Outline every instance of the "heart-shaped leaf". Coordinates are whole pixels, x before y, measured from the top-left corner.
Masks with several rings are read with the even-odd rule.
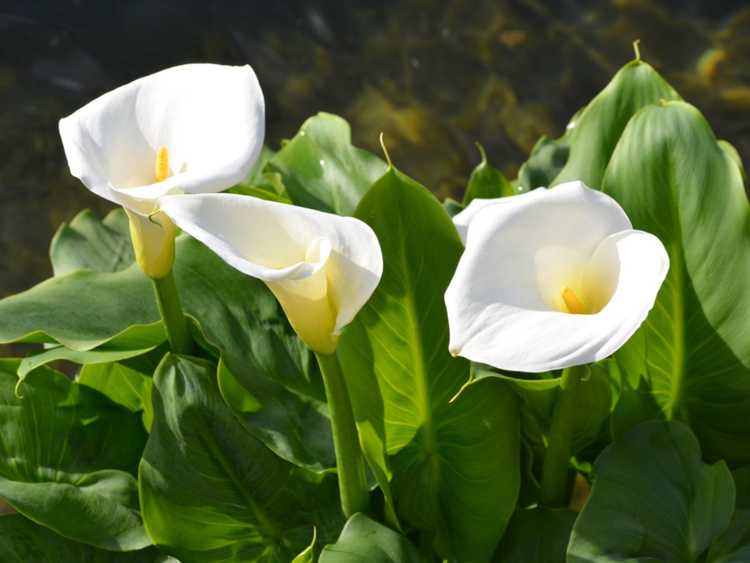
[[[587,185],[594,188],[600,188],[607,165],[618,141],[629,120],[641,109],[664,100],[680,100],[679,94],[648,64],[640,60],[634,60],[623,67],[603,90],[581,111],[570,122],[563,141],[569,148],[569,154],[565,164],[550,185],[554,185],[570,181],[582,181]]]
[[[28,374],[20,389],[22,398],[15,396],[17,360],[0,360],[0,467],[0,494],[19,512],[69,538],[109,550],[127,551],[140,549],[150,544],[139,515],[136,480],[130,472],[134,471],[145,441],[145,434],[138,416],[114,404],[92,389],[70,382],[63,374],[42,367]]]
[[[465,561],[488,561],[513,511],[519,490],[519,424],[517,400],[511,391],[499,385],[477,384],[451,403],[451,399],[469,377],[469,362],[448,353],[447,317],[443,296],[463,249],[454,226],[436,199],[422,186],[391,168],[366,194],[354,215],[368,223],[377,234],[384,257],[384,272],[378,289],[341,338],[338,351],[352,399],[363,448],[389,503],[395,502],[398,518],[430,535],[440,556]]]
[[[605,450],[594,465],[594,483],[590,498],[575,523],[568,550],[568,563],[631,561],[653,560],[668,563],[687,563],[699,561],[714,540],[727,530],[734,511],[735,489],[731,474],[723,461],[710,466],[703,463],[698,443],[688,427],[677,422],[652,421],[641,424]]]
[[[144,519],[150,535],[156,543],[185,563],[212,561],[255,561],[267,563],[286,563],[308,545],[313,527],[317,528],[322,538],[328,538],[341,524],[335,476],[320,476],[297,467],[279,458],[240,423],[221,397],[215,378],[215,366],[202,360],[167,355],[155,373],[153,393],[154,421],[139,471],[141,500]]]
[[[641,329],[642,344],[636,337],[618,353],[618,362],[645,378],[654,398],[666,417],[687,421],[700,440],[705,454],[712,459],[725,459],[732,464],[750,464],[750,416],[750,299],[750,209],[738,163],[721,148],[704,118],[694,107],[682,102],[666,102],[643,109],[630,121],[612,156],[604,182],[604,190],[620,202],[635,227],[658,235],[670,254],[670,270],[653,309]]]
[[[175,276],[185,310],[201,329],[199,340],[221,357],[237,380],[252,393],[270,396],[264,403],[267,410],[258,413],[256,422],[259,427],[279,416],[279,407],[293,420],[309,420],[309,415],[322,405],[324,395],[318,369],[309,351],[294,333],[273,296],[264,284],[233,269],[200,243],[185,235],[178,237]],[[0,342],[23,340],[56,341],[65,344],[25,359],[20,375],[36,366],[60,358],[86,364],[109,362],[143,354],[166,339],[149,281],[133,263],[128,269],[113,273],[81,270],[49,280],[19,295],[0,301]],[[96,238],[118,221],[106,219],[106,226],[96,225],[88,213],[84,213],[71,223],[86,226],[77,230],[63,229],[56,238],[54,256],[65,256],[64,248],[80,253],[81,261],[93,267],[98,263],[98,244]],[[284,426],[285,436],[278,435],[279,424],[268,428],[273,434],[263,434],[271,446],[280,442],[307,441],[314,431],[321,443],[330,440],[330,429],[324,414],[316,415],[317,423],[298,436],[300,428]],[[319,469],[331,467],[329,458],[323,457],[317,460],[292,459],[302,465],[318,465]],[[291,458],[298,449],[287,448]]]
[[[327,471],[335,467],[335,456],[331,431],[330,421],[325,403],[312,398],[296,395],[269,378],[257,377],[251,382],[252,394],[245,385],[240,384],[222,360],[218,367],[217,375],[220,391],[226,402],[235,410],[238,420],[245,426],[247,430],[263,441],[269,448],[282,458],[314,471]]]
[[[320,556],[319,563],[420,563],[424,561],[415,548],[405,537],[360,513],[352,516],[346,524],[337,542],[326,546]]]
[[[351,133],[349,124],[342,118],[332,114],[320,113],[306,120],[297,135],[283,146],[268,163],[267,170],[279,173],[293,203],[302,206],[345,215],[352,214],[362,196],[375,181],[385,172],[386,166],[381,159],[351,144]]]
[[[326,546],[320,556],[320,563],[422,563],[423,559],[408,539],[362,514],[356,514],[351,517],[342,531],[337,542]]]

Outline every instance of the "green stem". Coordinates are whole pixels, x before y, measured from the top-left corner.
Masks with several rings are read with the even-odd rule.
[[[192,350],[192,341],[189,330],[187,320],[184,315],[173,275],[171,270],[166,276],[156,279],[152,279],[157,302],[165,327],[172,352],[180,354],[190,354]]]
[[[568,503],[570,484],[569,474],[575,416],[577,405],[577,391],[588,370],[587,366],[575,366],[563,370],[559,395],[555,407],[548,439],[548,444],[543,464],[541,488],[541,500],[543,505],[551,508],[566,507]]]
[[[347,518],[358,512],[366,512],[369,506],[369,493],[364,461],[359,444],[358,435],[351,403],[344,379],[335,353],[330,355],[315,353],[322,373],[331,420],[342,509]]]

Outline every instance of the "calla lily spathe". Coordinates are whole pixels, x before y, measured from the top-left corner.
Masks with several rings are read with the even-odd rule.
[[[244,273],[264,281],[279,301],[295,331],[312,350],[325,354],[333,353],[342,329],[350,323],[375,290],[382,275],[383,263],[381,250],[376,236],[368,225],[357,219],[236,194],[205,194],[199,195],[166,196],[162,201],[162,210],[183,230],[202,242],[229,264]]]
[[[218,192],[227,189],[246,177],[261,151],[264,137],[264,98],[254,71],[248,66],[228,66],[209,64],[188,64],[167,69],[139,79],[105,94],[60,121],[59,128],[70,171],[92,192],[125,208],[130,218],[132,238],[139,263],[147,274],[157,278],[170,271],[174,253],[174,228],[167,217],[159,213],[159,198],[169,194]]]
[[[658,237],[633,229],[626,214],[614,199],[579,182],[569,182],[550,189],[541,188],[521,195],[493,200],[475,200],[453,219],[465,244],[465,251],[445,295],[450,328],[450,349],[452,353],[502,369],[525,372],[540,372],[598,361],[612,354],[624,344],[643,322],[652,307],[669,267],[669,257]]]

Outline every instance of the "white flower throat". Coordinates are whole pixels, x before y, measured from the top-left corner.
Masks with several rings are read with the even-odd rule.
[[[616,255],[609,246],[600,244],[592,254],[568,247],[556,245],[545,246],[536,252],[534,263],[536,270],[535,276],[540,297],[549,309],[568,314],[588,315],[597,313],[603,309],[612,297],[616,286],[619,272],[619,264]]]

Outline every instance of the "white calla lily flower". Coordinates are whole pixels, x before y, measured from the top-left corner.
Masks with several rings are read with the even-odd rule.
[[[248,66],[229,66],[210,64],[188,64],[167,69],[134,81],[101,96],[60,121],[59,129],[70,170],[92,192],[125,208],[131,220],[131,232],[139,264],[149,276],[158,278],[170,271],[173,259],[174,229],[159,211],[159,198],[171,194],[219,192],[245,179],[263,147],[265,110],[263,95],[254,71]]]
[[[246,274],[264,281],[279,301],[295,331],[312,350],[325,354],[334,353],[341,330],[350,323],[375,290],[382,275],[383,263],[381,249],[376,235],[367,224],[357,219],[236,194],[205,194],[197,195],[168,196],[162,199],[161,208],[180,228],[205,244],[231,266]]]
[[[578,182],[569,182],[548,190],[541,188],[521,195],[495,200],[475,200],[453,219],[465,243],[465,249],[445,296],[450,328],[450,351],[474,361],[513,371],[538,372],[584,364],[603,359],[618,350],[640,326],[651,309],[669,268],[669,257],[661,241],[651,234],[633,229],[627,215],[615,200]]]

